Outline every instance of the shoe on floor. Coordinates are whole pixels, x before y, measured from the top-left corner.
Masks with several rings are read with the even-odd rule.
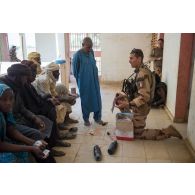
[[[55,146],[58,147],[70,147],[72,145],[70,143],[59,140],[56,140]]]
[[[73,119],[69,118],[65,120],[65,124],[67,123],[71,123],[69,124],[74,123],[78,123],[80,121]]]
[[[94,121],[98,124],[104,126],[108,124],[108,122],[105,122],[101,120],[97,121]]]
[[[67,155],[66,154],[66,153],[62,151],[58,151],[54,149],[53,150],[52,148],[50,152],[53,157],[59,157]]]
[[[58,129],[61,130],[68,130],[67,125],[63,123],[59,123],[61,124],[58,124]]]
[[[180,139],[182,139],[182,136],[181,135],[176,129],[173,125],[168,126],[166,129],[163,129],[164,132],[171,137],[176,137]]]
[[[69,129],[69,132],[74,133],[75,133],[79,130],[78,129],[77,127],[73,127]]]
[[[59,137],[60,141],[62,139],[68,140],[76,138],[76,134],[71,132],[66,132],[68,133],[61,133],[60,132]]]

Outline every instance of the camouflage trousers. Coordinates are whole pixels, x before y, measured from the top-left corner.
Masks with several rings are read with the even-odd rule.
[[[161,140],[169,138],[169,136],[165,133],[163,129],[145,129],[147,116],[149,113],[150,109],[148,106],[148,110],[144,113],[135,112],[134,114],[133,121],[134,129],[134,133],[135,139],[155,140]]]

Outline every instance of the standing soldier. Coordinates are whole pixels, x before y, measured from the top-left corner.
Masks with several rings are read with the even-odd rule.
[[[137,89],[134,95],[134,99],[129,102],[127,96],[125,99],[123,95],[119,95],[116,102],[116,107],[120,109],[123,112],[130,111],[128,110],[132,109],[134,116],[133,121],[135,138],[141,139],[154,140],[159,140],[168,138],[172,136],[175,137],[182,138],[181,136],[172,125],[165,129],[160,130],[156,129],[144,129],[146,125],[146,121],[147,115],[148,115],[150,110],[150,106],[154,93],[155,83],[155,79],[151,72],[147,67],[143,65],[143,60],[144,56],[142,50],[138,49],[133,49],[130,54],[129,63],[131,64],[132,68],[135,68],[136,77],[135,75],[136,85]],[[123,97],[123,98],[120,98],[120,96]]]
[[[16,50],[16,46],[12,46],[10,50],[9,51],[10,61],[13,62],[21,62],[21,60],[17,58]]]
[[[161,39],[158,39],[158,46],[152,50],[151,55],[151,61],[153,61],[154,65],[154,70],[160,77],[162,72],[162,67],[163,51],[163,47],[164,41],[161,37]]]

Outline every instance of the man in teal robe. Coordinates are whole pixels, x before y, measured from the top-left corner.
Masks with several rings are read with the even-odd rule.
[[[108,123],[101,120],[102,114],[102,106],[100,90],[98,74],[98,70],[96,64],[95,58],[94,57],[94,53],[92,49],[93,44],[91,38],[87,37],[85,37],[82,44],[82,48],[74,54],[72,63],[73,65],[73,73],[76,79],[80,94],[81,101],[81,105],[84,122],[85,126],[90,126],[89,118],[90,112],[94,112],[94,120],[99,124],[104,126]]]

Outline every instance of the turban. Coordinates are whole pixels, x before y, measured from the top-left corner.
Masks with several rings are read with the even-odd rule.
[[[45,69],[47,71],[53,71],[51,72],[56,71],[60,69],[59,65],[54,63],[55,62],[52,62],[46,66]]]
[[[32,52],[28,54],[28,60],[32,60],[36,58],[40,58],[40,53],[36,52]]]
[[[7,70],[8,76],[30,76],[31,74],[31,70],[28,66],[21,64],[15,64],[11,65]]]
[[[36,52],[32,52],[28,54],[28,60],[33,61],[37,66],[37,74],[40,74],[42,71],[41,66],[40,62],[41,64],[40,59],[40,53]]]

